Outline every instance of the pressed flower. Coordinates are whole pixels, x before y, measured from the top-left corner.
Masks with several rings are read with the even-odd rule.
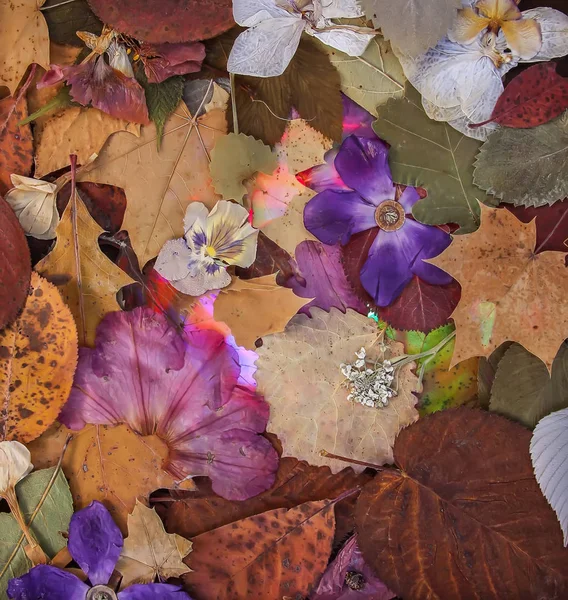
[[[451,282],[451,277],[436,267],[422,261],[440,254],[450,243],[450,236],[438,228],[418,223],[411,218],[412,207],[420,198],[416,189],[408,186],[395,201],[396,187],[392,180],[388,163],[388,151],[386,146],[379,138],[372,139],[353,135],[346,138],[337,152],[325,166],[317,167],[319,175],[315,178],[303,173],[303,181],[317,181],[309,186],[320,192],[307,203],[304,212],[305,228],[325,244],[347,244],[352,235],[374,228],[379,228],[378,234],[369,251],[369,255],[360,273],[361,284],[374,299],[378,306],[387,306],[397,298],[405,287],[415,275],[434,285],[442,285]]]
[[[205,56],[205,46],[199,42],[187,42],[185,43],[170,43],[154,44],[142,43],[139,52],[140,59],[144,66],[144,70],[149,83],[160,83],[172,76],[198,72],[201,70],[201,66]]]
[[[18,482],[31,472],[33,467],[29,450],[22,444],[16,441],[2,441],[0,444],[0,497],[5,497],[6,493],[15,487]]]
[[[40,600],[48,598],[54,600],[147,600],[190,600],[190,596],[183,591],[179,586],[159,583],[133,585],[118,593],[108,585],[123,546],[122,534],[104,505],[94,500],[90,505],[74,514],[70,520],[68,549],[73,559],[81,568],[88,578],[88,584],[69,572],[49,565],[38,565],[22,576],[11,580],[8,585],[8,597],[14,600]]]
[[[133,72],[125,50],[116,40],[114,31],[105,29],[99,38],[87,32],[78,32],[78,35],[92,51],[83,62],[78,65],[64,66],[52,65],[36,87],[40,88],[53,85],[64,80],[70,87],[70,95],[73,100],[85,106],[92,106],[116,118],[148,125],[149,119],[144,90],[133,76]],[[105,60],[105,54],[109,59],[109,65]]]
[[[255,261],[258,232],[248,222],[249,212],[241,206],[228,201],[219,201],[209,214],[205,204],[194,202],[188,206],[184,221],[185,237],[167,242],[161,249],[154,268],[182,293],[192,296],[198,296],[210,290],[226,287],[231,281],[231,277],[225,268],[232,265],[244,267],[250,266]]]

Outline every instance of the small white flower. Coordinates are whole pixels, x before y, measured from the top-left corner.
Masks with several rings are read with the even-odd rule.
[[[29,450],[22,444],[16,441],[4,441],[0,443],[0,496],[2,496],[9,490],[15,487],[18,482],[31,472],[33,467]]]

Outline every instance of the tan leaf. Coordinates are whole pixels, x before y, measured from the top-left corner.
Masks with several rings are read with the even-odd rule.
[[[57,280],[64,279],[59,288],[75,319],[77,327],[80,345],[93,345],[96,327],[105,314],[117,309],[116,293],[122,287],[134,282],[129,276],[107,258],[99,248],[98,237],[104,230],[93,220],[78,193],[73,190],[69,201],[57,229],[57,241],[52,251],[35,266],[42,275],[52,278],[57,275]]]
[[[122,229],[128,230],[133,247],[142,265],[157,255],[164,243],[170,239],[183,236],[183,220],[188,203],[199,200],[212,209],[218,198],[212,186],[209,171],[210,152],[218,138],[226,133],[226,122],[223,110],[215,109],[196,119],[192,118],[183,102],[166,123],[160,153],[156,147],[156,131],[154,125],[143,127],[140,139],[124,132],[114,134],[100,154],[92,169],[81,176],[82,180],[121,186],[125,191],[128,201]]]
[[[0,331],[0,395],[3,407],[0,416],[0,439],[18,440],[26,443],[38,437],[54,422],[69,396],[77,363],[77,333],[71,314],[54,285],[32,272],[30,291],[25,306],[16,321]]]
[[[40,10],[46,0],[18,0],[11,2],[4,0],[0,5],[0,87],[7,86],[12,96],[30,64],[35,63],[45,68],[49,67],[50,58],[49,51],[49,37],[47,24]]]
[[[481,204],[481,226],[476,232],[453,237],[451,245],[439,256],[426,261],[443,269],[458,281],[462,288],[461,300],[451,316],[456,325],[456,344],[450,367],[472,356],[488,356],[506,340],[516,341],[542,360],[550,370],[557,351],[568,334],[568,275],[565,263],[566,254],[551,251],[534,254],[536,239],[536,220],[524,224],[507,210],[490,208]]]
[[[191,551],[192,543],[179,535],[166,533],[164,526],[156,511],[137,501],[133,511],[128,517],[128,536],[125,540],[121,555],[115,568],[122,574],[121,589],[134,584],[153,583],[158,578],[161,582],[172,577],[178,577],[191,571],[182,561]]]
[[[229,327],[238,345],[251,349],[255,349],[255,341],[266,335],[283,331],[285,326],[301,307],[308,303],[312,299],[300,298],[294,295],[292,290],[276,285],[276,274],[271,274],[263,277],[247,280],[235,278],[229,286],[221,290],[214,304],[214,320],[226,323]]]
[[[317,308],[311,308],[312,319],[303,314],[296,316],[288,325],[283,333],[264,337],[262,346],[256,350],[259,356],[256,377],[260,391],[271,406],[269,423],[266,429],[277,435],[283,446],[283,456],[294,456],[313,465],[327,465],[336,473],[345,466],[338,461],[321,456],[320,451],[324,450],[342,456],[379,465],[392,462],[392,448],[398,432],[418,418],[413,391],[417,391],[418,379],[412,371],[413,365],[408,364],[397,371],[396,386],[397,394],[385,408],[375,409],[347,400],[348,390],[343,384],[346,379],[340,370],[340,363],[352,363],[355,359],[355,352],[364,347],[370,360],[390,358],[403,354],[403,344],[389,340],[385,341],[387,348],[383,353],[376,323],[350,309],[344,314],[334,308],[329,313]],[[353,466],[355,470],[362,471],[363,467]]]
[[[281,140],[275,147],[278,156],[285,159],[290,172],[294,174],[320,164],[324,163],[324,156],[326,151],[332,148],[334,142],[311,127],[308,122],[302,119],[294,119],[288,123],[287,127]]]

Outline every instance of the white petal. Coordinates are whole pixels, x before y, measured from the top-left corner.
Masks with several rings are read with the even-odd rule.
[[[22,190],[35,191],[39,191],[47,193],[55,193],[57,186],[53,183],[48,182],[41,180],[14,174],[10,175],[12,184],[14,187]]]
[[[351,56],[359,56],[364,53],[370,41],[375,37],[375,33],[369,34],[365,34],[347,30],[337,30],[322,32],[316,32],[307,27],[306,32],[311,35],[317,38],[327,45],[335,48]]]
[[[281,75],[289,64],[297,49],[306,23],[299,17],[290,16],[286,18],[271,19],[258,24],[239,35],[232,48],[229,58],[227,67],[228,71],[237,74],[261,77],[271,77]]]
[[[540,24],[542,36],[542,45],[540,50],[537,55],[526,61],[520,62],[532,62],[545,61],[568,54],[568,16],[561,12],[547,7],[541,7],[528,10],[522,13],[524,18],[534,19]]]
[[[289,13],[284,9],[276,5],[275,0],[233,0],[233,12],[234,20],[240,25],[246,27],[251,27],[259,23],[268,19],[273,19],[281,17],[286,17]]]
[[[172,285],[179,291],[190,296],[199,296],[211,290],[221,289],[228,286],[231,282],[231,277],[223,267],[216,274],[208,274],[205,269],[200,270],[195,276],[188,276],[183,279],[173,282]]]
[[[56,204],[56,192],[45,192],[52,184],[45,182],[38,182],[45,185],[32,186],[26,183],[19,183],[17,187],[13,188],[6,194],[5,198],[14,211],[25,233],[39,239],[53,239],[55,235],[55,230],[59,222],[59,217]]]
[[[329,19],[338,18],[355,18],[363,15],[364,13],[357,0],[321,0],[321,12],[324,17]]]
[[[24,445],[16,441],[4,441],[0,443],[0,493],[15,485],[33,469],[30,452]]]
[[[186,232],[190,230],[198,221],[205,223],[209,212],[207,208],[203,203],[199,202],[191,202],[187,207],[184,219],[184,231]]]
[[[173,283],[186,277],[189,272],[189,263],[195,260],[195,256],[187,246],[184,239],[180,238],[166,242],[160,251],[153,269],[169,281]]]

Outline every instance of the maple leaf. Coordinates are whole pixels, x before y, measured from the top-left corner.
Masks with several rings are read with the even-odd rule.
[[[328,465],[334,472],[341,468],[338,461],[320,456],[321,450],[380,465],[392,461],[392,445],[400,429],[417,419],[416,398],[412,393],[417,387],[418,379],[412,372],[412,364],[402,367],[397,376],[397,396],[392,399],[387,407],[379,409],[371,408],[347,399],[348,388],[342,385],[346,380],[340,369],[340,364],[353,362],[356,352],[365,347],[369,361],[401,355],[402,345],[391,341],[386,342],[388,350],[384,354],[380,349],[379,333],[373,321],[349,309],[345,314],[334,308],[328,313],[316,308],[311,308],[312,318],[299,314],[290,322],[283,333],[264,337],[262,346],[257,351],[259,356],[256,377],[259,387],[271,407],[268,430],[278,436],[283,446],[283,456],[295,456],[316,465]],[[362,471],[363,467],[355,466],[356,471]]]
[[[460,302],[451,316],[456,325],[457,332],[455,349],[450,367],[472,356],[489,356],[499,345],[508,340],[516,341],[541,359],[550,370],[555,356],[568,331],[568,307],[564,301],[568,288],[568,279],[565,263],[565,254],[558,252],[542,252],[535,255],[536,227],[534,221],[524,224],[506,210],[481,206],[481,224],[479,230],[469,235],[454,236],[451,244],[441,255],[427,261],[445,270],[460,283],[462,290]]]
[[[529,207],[515,206],[508,204],[503,205],[520,220],[525,223],[536,220],[536,246],[535,253],[549,250],[563,252],[568,251],[568,234],[566,230],[565,222],[568,217],[568,198],[563,201],[552,204],[538,207]]]
[[[0,331],[0,393],[5,401],[0,419],[0,438],[29,442],[44,432],[54,421],[69,395],[77,362],[77,334],[71,313],[54,286],[34,272],[31,278],[30,292],[22,313],[13,324]]]
[[[121,589],[134,584],[152,583],[156,580],[165,581],[172,577],[178,577],[191,571],[182,561],[191,551],[192,543],[179,535],[166,533],[163,524],[155,510],[151,509],[137,501],[134,509],[128,517],[128,536],[124,540],[124,545],[119,559],[115,568],[122,574]]]
[[[80,196],[73,186],[70,200],[62,216],[56,231],[57,241],[52,251],[35,266],[39,273],[47,277],[64,276],[66,280],[59,287],[74,316],[81,345],[93,345],[96,327],[105,314],[117,308],[116,293],[122,287],[134,282],[131,278],[104,255],[98,244],[98,237],[103,231],[90,215]]]
[[[523,598],[563,598],[568,588],[568,551],[562,547],[562,537],[554,513],[542,495],[533,475],[528,451],[531,432],[518,424],[486,411],[459,408],[436,413],[404,429],[397,438],[394,449],[395,469],[384,470],[362,489],[355,512],[358,543],[365,559],[380,579],[400,597],[425,600],[450,597],[498,600],[506,597]],[[435,568],[423,568],[435,559]],[[481,545],[487,550],[483,553],[477,552]]]

